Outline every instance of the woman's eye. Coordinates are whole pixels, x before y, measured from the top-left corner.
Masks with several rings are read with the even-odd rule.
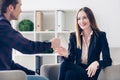
[[[77,20],[80,20],[80,18],[77,18]]]
[[[86,15],[84,18],[83,16],[83,19],[87,19]]]
[[[82,19],[83,20],[88,18],[85,16],[81,18],[77,18],[77,20],[81,20]]]

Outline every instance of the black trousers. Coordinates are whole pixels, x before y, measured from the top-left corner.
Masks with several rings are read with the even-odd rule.
[[[101,70],[99,69],[97,70],[95,75],[92,77],[88,77],[87,72],[85,69],[87,68],[87,66],[79,65],[68,62],[64,62],[61,64],[59,78],[58,80],[97,80],[99,74]]]

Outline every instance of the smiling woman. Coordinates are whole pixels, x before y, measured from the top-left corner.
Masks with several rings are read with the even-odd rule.
[[[55,50],[61,57],[62,55],[64,59],[64,63],[63,61],[60,68],[59,80],[93,80],[97,80],[98,77],[101,70],[102,69],[106,67],[111,65],[112,63],[111,57],[110,54],[109,47],[106,36],[106,33],[102,31],[100,31],[98,27],[93,13],[91,9],[87,7],[84,7],[80,9],[79,10],[76,17],[76,25],[75,27],[76,31],[71,33],[70,35],[69,42],[68,50],[67,50],[63,47],[58,48]],[[104,55],[102,56],[103,60],[100,60],[100,54]]]

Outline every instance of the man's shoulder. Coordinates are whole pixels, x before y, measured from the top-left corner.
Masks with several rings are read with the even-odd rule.
[[[6,26],[10,26],[10,22],[4,18],[4,17],[0,15],[0,26],[4,26],[2,25]]]

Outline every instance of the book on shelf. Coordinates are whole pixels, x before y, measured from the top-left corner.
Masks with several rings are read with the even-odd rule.
[[[42,11],[36,11],[36,31],[42,31],[42,27],[43,15]]]
[[[57,20],[57,31],[59,32],[63,31],[64,25],[64,11],[60,10],[57,10],[56,16]]]
[[[57,63],[62,63],[64,60],[62,56],[57,56]]]
[[[37,56],[35,57],[36,61],[36,67],[35,70],[36,68],[36,73],[40,75],[40,68],[42,64],[42,56]]]

